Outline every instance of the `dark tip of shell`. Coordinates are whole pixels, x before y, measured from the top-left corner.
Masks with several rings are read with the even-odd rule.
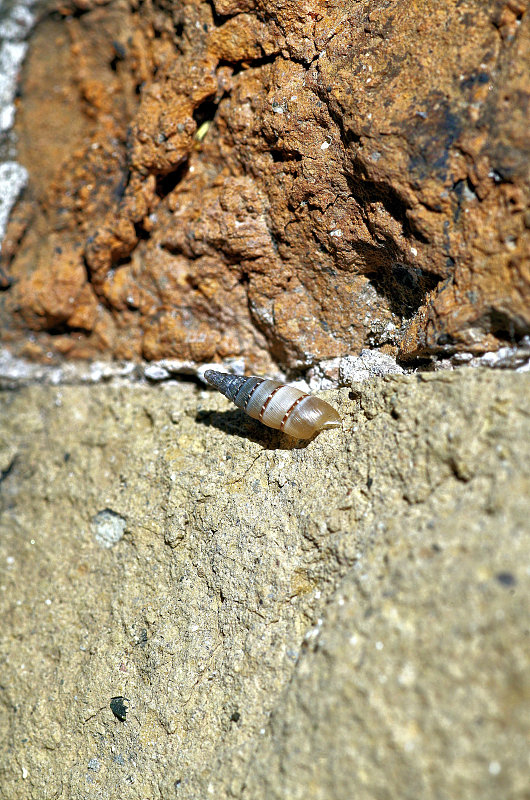
[[[207,382],[227,397],[232,402],[247,379],[245,376],[238,376],[220,372],[213,370],[206,370],[204,373],[204,377]]]
[[[224,375],[215,370],[207,369],[203,374],[204,379],[211,385],[218,389],[218,379]]]

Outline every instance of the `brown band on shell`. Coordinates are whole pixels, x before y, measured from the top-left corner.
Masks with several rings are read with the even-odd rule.
[[[259,386],[263,383],[264,379],[260,379],[254,386],[246,399],[244,407],[245,412],[254,393],[258,387]]]
[[[303,396],[296,399],[289,408],[285,414],[282,421],[280,426],[280,430],[283,431],[284,426],[288,419],[291,413],[294,409],[307,395],[303,395]]]
[[[263,421],[263,415],[268,405],[272,398],[284,385],[282,384],[274,389],[271,393],[267,398],[262,407],[260,412],[259,419],[261,421]]]

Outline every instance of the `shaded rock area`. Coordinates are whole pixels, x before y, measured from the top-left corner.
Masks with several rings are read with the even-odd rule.
[[[528,374],[465,370],[416,376],[392,375],[323,394],[342,414],[344,427],[305,443],[295,443],[243,416],[220,395],[185,382],[149,386],[30,386],[0,392],[0,786],[10,800],[57,798],[207,798],[343,800],[383,798],[490,799],[527,797],[530,672],[528,641],[530,477],[528,454]]]
[[[145,4],[64,0],[36,28],[22,81],[18,112],[19,157],[30,173],[30,184],[11,221],[2,250],[4,282],[0,308],[3,337],[18,354],[42,358],[110,355],[131,359],[176,358],[201,362],[240,357],[253,372],[305,368],[317,362],[374,348],[407,359],[458,352],[480,353],[513,344],[530,331],[529,101],[530,21],[526,0],[475,0],[370,2],[299,0],[185,0]]]

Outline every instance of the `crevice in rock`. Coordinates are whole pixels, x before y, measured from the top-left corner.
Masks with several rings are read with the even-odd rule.
[[[228,14],[224,15],[218,13],[215,7],[213,0],[208,0],[208,4],[210,5],[211,9],[213,23],[216,28],[220,27],[224,24],[229,20],[238,15],[237,14],[231,15]]]
[[[303,159],[302,154],[297,151],[290,149],[284,149],[271,147],[269,151],[272,157],[274,162],[293,162],[291,161],[301,162]]]
[[[70,325],[66,322],[62,323],[57,323],[50,327],[45,330],[46,334],[53,337],[58,336],[67,336],[73,333],[86,335],[88,331],[82,328]]]
[[[187,175],[189,166],[187,159],[175,170],[164,175],[157,176],[156,187],[155,191],[159,198],[163,199],[172,192],[183,179]]]
[[[218,108],[218,103],[212,96],[201,103],[195,109],[193,113],[193,118],[197,125],[198,130],[204,122],[212,122],[215,118]]]
[[[469,178],[457,180],[452,186],[451,190],[455,195],[457,199],[457,203],[453,215],[453,222],[457,224],[462,210],[462,206],[465,201],[479,200],[472,183]]]
[[[366,275],[378,294],[385,297],[392,312],[406,320],[410,318],[425,301],[426,295],[439,284],[441,279],[437,276],[426,272],[410,264],[400,261],[392,261],[389,268],[376,272],[367,273]]]
[[[239,285],[246,287],[248,287],[250,282],[250,278],[248,272],[244,269],[239,276],[237,281]]]
[[[225,59],[221,59],[218,63],[218,67],[228,66],[233,70],[232,75],[236,76],[250,68],[257,68],[274,63],[278,56],[277,52],[255,58],[251,58],[236,62]]]
[[[516,345],[522,338],[528,334],[527,326],[523,323],[519,326],[516,317],[510,315],[502,310],[493,308],[476,324],[486,332],[494,335],[500,340],[512,345]]]
[[[0,265],[0,291],[7,291],[11,287],[13,283],[13,279],[7,275],[3,268]]]
[[[135,233],[139,241],[141,240],[146,241],[150,239],[151,233],[147,231],[141,222],[139,222],[134,224]],[[130,260],[130,255],[126,258],[127,262]]]
[[[114,72],[118,72],[118,64],[126,59],[127,52],[124,46],[118,41],[114,40],[112,43],[115,55],[114,56],[109,63],[110,69]]]
[[[93,12],[93,8],[89,6],[83,7],[72,4],[71,5],[65,4],[65,6],[60,8],[52,8],[46,14],[46,9],[42,9],[42,15],[39,20],[40,23],[44,19],[51,19],[55,21],[63,21],[65,18],[70,19],[78,19]]]

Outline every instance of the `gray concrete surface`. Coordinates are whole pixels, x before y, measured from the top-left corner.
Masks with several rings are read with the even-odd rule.
[[[343,429],[324,433],[309,443],[295,443],[243,416],[220,395],[189,383],[142,385],[25,386],[0,392],[0,796],[14,800],[58,798],[205,798],[345,800],[528,798],[530,714],[529,582],[529,374],[464,370],[411,376],[391,375],[322,394],[342,411]]]

